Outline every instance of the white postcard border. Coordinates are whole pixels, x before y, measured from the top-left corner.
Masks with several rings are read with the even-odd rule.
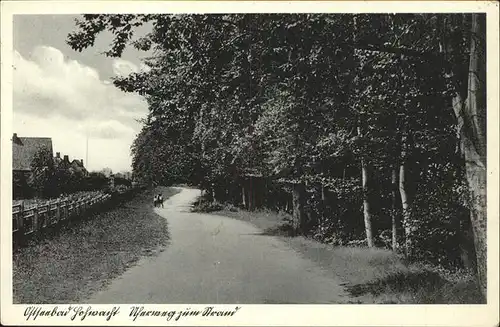
[[[1,239],[1,322],[5,325],[146,325],[150,326],[169,325],[186,325],[213,326],[217,325],[250,326],[370,326],[378,325],[391,326],[489,326],[498,325],[499,290],[498,271],[499,247],[498,243],[499,223],[499,169],[499,92],[498,74],[499,42],[499,7],[497,2],[469,1],[402,1],[370,2],[312,1],[295,2],[267,1],[250,2],[182,1],[167,2],[151,1],[145,2],[133,1],[10,1],[1,3],[1,150]],[[214,310],[229,311],[239,308],[234,315],[222,317],[212,316],[181,317],[177,320],[164,317],[140,317],[135,320],[129,316],[132,305],[86,305],[72,304],[44,305],[12,305],[12,258],[11,181],[12,157],[10,140],[12,133],[12,15],[17,14],[71,14],[84,13],[121,13],[172,12],[176,13],[283,12],[366,12],[487,12],[487,49],[488,111],[487,131],[488,135],[488,288],[487,305],[244,305],[217,305],[181,304],[136,305],[148,310],[166,311],[201,310],[213,305]],[[70,312],[65,316],[40,317],[27,320],[25,314],[30,307],[51,311],[56,305],[61,310],[93,309],[110,311],[115,307],[119,307],[119,313],[106,320],[106,316],[87,316],[82,321],[78,315],[72,321]]]

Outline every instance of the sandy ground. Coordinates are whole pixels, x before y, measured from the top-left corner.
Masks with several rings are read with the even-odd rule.
[[[155,209],[158,214],[167,219],[171,236],[171,243],[165,251],[156,256],[141,259],[138,264],[113,281],[107,288],[94,295],[87,303],[209,303],[217,304],[236,303],[256,304],[277,303],[343,303],[349,298],[344,292],[339,279],[321,268],[315,263],[300,255],[277,237],[260,235],[263,231],[248,223],[221,216],[195,213],[190,212],[191,205],[201,193],[197,189],[182,189],[182,191],[165,201],[165,208]]]

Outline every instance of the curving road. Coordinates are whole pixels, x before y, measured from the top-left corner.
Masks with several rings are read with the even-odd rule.
[[[259,235],[262,231],[248,223],[226,217],[189,212],[191,205],[200,194],[199,190],[183,188],[181,192],[166,200],[164,209],[155,209],[158,214],[168,220],[171,239],[171,244],[157,256],[140,259],[138,264],[127,271],[119,278],[114,280],[106,289],[94,295],[87,303],[192,303],[233,304],[244,303],[248,304],[287,303],[341,303],[348,299],[340,285],[340,280],[336,279],[333,274],[323,270],[311,261],[302,257],[276,237]]]

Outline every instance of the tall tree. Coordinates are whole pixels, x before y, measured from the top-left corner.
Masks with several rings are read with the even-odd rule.
[[[439,188],[451,189],[448,177],[455,183],[460,177],[451,148],[454,124],[449,98],[454,95],[453,107],[457,116],[470,193],[475,208],[472,214],[481,281],[485,285],[485,173],[486,166],[484,110],[484,50],[484,42],[469,35],[485,35],[479,14],[470,22],[470,15],[405,14],[391,15],[356,15],[356,25],[352,15],[301,15],[86,15],[77,25],[78,31],[69,36],[69,44],[78,51],[92,45],[97,34],[108,28],[116,37],[107,55],[119,56],[129,42],[139,49],[153,49],[156,55],[146,61],[152,70],[115,80],[115,84],[125,91],[138,92],[147,98],[150,110],[145,127],[133,146],[134,168],[153,180],[175,176],[193,181],[197,178],[206,187],[224,195],[238,181],[237,177],[250,171],[277,176],[306,185],[320,182],[335,188],[336,198],[342,198],[343,192],[356,193],[349,186],[366,186],[369,179],[378,180],[372,187],[380,191],[380,201],[365,202],[369,219],[364,220],[361,211],[355,224],[365,227],[368,243],[374,245],[378,235],[372,230],[384,225],[380,213],[391,204],[391,171],[385,167],[402,164],[402,196],[405,219],[409,224],[405,234],[409,249],[428,246],[421,242],[424,231],[447,222],[456,199],[451,196],[445,200],[440,211],[430,220],[420,214],[434,200],[425,197],[427,189],[446,198],[446,191],[439,194]],[[141,39],[132,42],[134,27],[147,21],[152,22],[152,32]],[[411,128],[412,144],[403,139],[405,124],[397,117],[405,117]],[[309,197],[300,207],[310,211],[316,205]],[[362,170],[354,174],[348,170],[362,159]],[[363,142],[356,138],[358,122],[363,126]],[[361,207],[362,196],[349,205]],[[393,245],[398,231],[392,223]],[[201,176],[191,176],[194,170],[203,172]],[[401,145],[406,145],[405,152],[401,157]],[[346,182],[355,175],[355,184]],[[253,199],[253,191],[245,199]],[[347,171],[347,178],[338,172]]]
[[[467,85],[467,98],[463,100],[458,94],[455,98],[453,107],[459,123],[461,144],[462,151],[465,157],[466,173],[472,203],[471,218],[477,257],[479,282],[482,292],[486,297],[487,283],[487,240],[486,181],[486,56],[485,38],[486,34],[486,18],[484,14],[472,14],[472,21],[470,41],[470,56]]]

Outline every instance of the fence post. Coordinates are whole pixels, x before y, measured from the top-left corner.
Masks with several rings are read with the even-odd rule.
[[[47,209],[44,215],[41,215],[40,212],[39,212],[38,217],[38,219],[40,223],[40,230],[44,229],[47,223]],[[43,211],[44,205],[38,207],[39,211],[40,211]],[[47,208],[47,204],[44,206]]]
[[[61,200],[59,199],[57,199],[56,206],[56,217],[58,223],[61,219],[60,204]]]
[[[54,218],[51,211],[51,205],[52,205],[50,201],[47,204],[47,214],[46,218],[47,222],[46,221],[46,226],[49,227],[52,225]]]
[[[75,207],[74,202],[72,198],[69,198],[68,203],[68,219],[74,219],[75,213]]]
[[[18,232],[21,237],[24,237],[25,233],[24,214],[24,201],[21,201],[19,208],[19,213],[17,219],[18,228]]]
[[[77,217],[80,215],[89,214],[100,209],[99,208],[108,206],[111,198],[110,194],[98,194],[86,195],[80,198],[74,197],[59,198],[52,202],[47,200],[43,205],[37,202],[28,210],[33,210],[33,215],[30,217],[32,225],[32,229],[34,233],[38,233],[46,227],[59,223],[63,220],[69,219],[71,215]],[[13,209],[18,207],[18,214],[13,222],[17,225],[18,230],[17,235],[26,236],[27,231],[27,225],[25,216],[26,212],[26,206],[25,201],[20,201],[19,205],[13,207]]]
[[[66,220],[66,202],[65,198],[64,198],[60,200],[60,219],[62,220]]]
[[[49,200],[46,205],[47,206],[46,221],[46,227],[50,227],[52,224],[53,218],[54,218],[51,214],[51,203]]]
[[[33,230],[35,233],[38,232],[39,228],[38,223],[38,203],[35,203],[34,207],[33,208]]]
[[[42,217],[41,225],[41,229],[43,229],[48,226],[49,226],[50,218],[50,211],[49,213],[50,206],[47,202],[44,206],[42,204],[41,209],[42,212],[45,205],[45,213]]]

